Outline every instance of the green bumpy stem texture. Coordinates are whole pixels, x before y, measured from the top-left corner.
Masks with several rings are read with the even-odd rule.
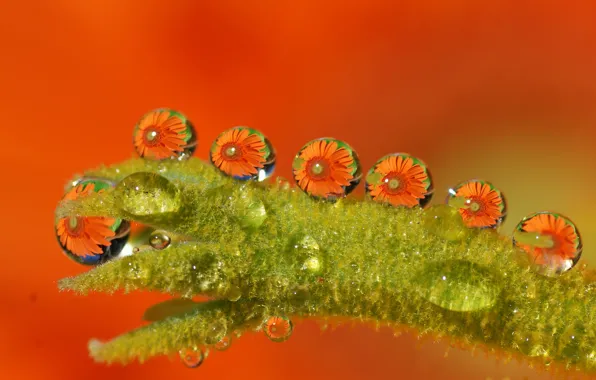
[[[188,297],[206,295],[215,299],[103,343],[90,342],[91,355],[98,361],[125,363],[134,359],[144,360],[155,355],[170,354],[186,347],[210,347],[226,336],[259,329],[268,316],[328,318],[340,317],[417,330],[419,334],[450,339],[468,348],[480,347],[507,356],[523,357],[541,366],[555,364],[590,373],[596,370],[596,285],[593,273],[579,267],[561,275],[548,277],[537,273],[524,254],[513,247],[511,240],[491,230],[465,229],[457,210],[443,204],[425,210],[388,207],[368,201],[341,200],[334,203],[315,201],[280,178],[272,185],[234,181],[199,160],[156,162],[136,159],[111,167],[89,171],[86,176],[106,178],[120,184],[113,190],[58,205],[57,218],[72,215],[117,217],[137,221],[187,238],[162,251],[145,248],[136,254],[103,264],[79,276],[62,280],[59,288],[84,293],[91,291],[150,290]]]

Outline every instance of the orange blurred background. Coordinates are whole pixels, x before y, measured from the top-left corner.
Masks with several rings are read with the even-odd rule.
[[[451,349],[446,359],[444,344],[419,343],[410,334],[394,338],[390,331],[375,332],[364,327],[344,327],[322,334],[314,322],[299,323],[288,343],[274,344],[261,335],[245,336],[224,353],[211,355],[199,369],[189,370],[176,360],[161,358],[125,367],[96,365],[87,357],[87,341],[92,337],[107,339],[139,325],[143,309],[164,296],[142,294],[80,297],[57,291],[56,280],[87,270],[63,256],[53,234],[53,212],[68,178],[84,169],[128,159],[132,154],[132,127],[141,115],[157,106],[179,109],[193,121],[199,133],[198,157],[206,158],[209,145],[221,130],[237,125],[249,125],[266,133],[278,151],[277,174],[290,177],[291,158],[304,143],[316,137],[331,136],[348,141],[358,152],[365,170],[386,152],[405,151],[423,158],[434,173],[437,203],[450,185],[476,176],[491,180],[505,192],[511,208],[502,233],[508,233],[524,214],[552,208],[573,217],[585,239],[584,262],[595,263],[596,223],[594,218],[596,91],[596,4],[592,1],[515,1],[481,2],[457,0],[357,1],[252,1],[58,0],[18,1],[0,0],[3,15],[0,24],[0,86],[3,148],[0,152],[3,177],[0,195],[3,201],[4,263],[0,268],[0,372],[3,378],[41,379],[208,378],[310,379],[411,378],[476,379],[547,379],[551,375],[529,369],[526,364],[497,362],[496,358]]]

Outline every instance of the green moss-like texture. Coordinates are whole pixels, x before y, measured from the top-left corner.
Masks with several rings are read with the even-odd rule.
[[[174,244],[165,250],[143,250],[134,255],[107,263],[79,276],[62,280],[59,288],[81,293],[143,290],[158,291],[183,296],[206,295],[217,299],[105,342],[91,341],[91,354],[98,361],[125,363],[134,359],[144,360],[154,355],[169,354],[190,346],[210,347],[225,336],[258,329],[268,316],[310,317],[318,318],[344,317],[398,327],[409,327],[423,334],[450,338],[470,348],[478,346],[509,356],[522,356],[547,366],[552,363],[587,372],[596,371],[596,283],[587,279],[593,275],[578,267],[556,278],[537,274],[523,254],[512,247],[511,240],[488,230],[471,230],[464,227],[456,210],[448,206],[435,206],[425,210],[386,207],[372,202],[344,200],[332,203],[313,200],[283,180],[268,185],[233,181],[195,158],[185,162],[155,162],[136,159],[112,167],[93,170],[84,175],[110,179],[119,184],[115,188],[102,194],[58,205],[57,215],[114,216],[143,223],[187,237],[186,241]],[[121,179],[138,172],[133,187]]]

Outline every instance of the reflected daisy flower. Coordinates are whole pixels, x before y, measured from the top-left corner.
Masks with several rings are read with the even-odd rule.
[[[338,140],[330,139],[318,139],[306,144],[297,155],[293,162],[294,177],[299,187],[311,196],[329,199],[347,195],[360,180],[360,166],[355,152],[346,144]]]
[[[145,114],[135,128],[134,137],[134,145],[139,156],[159,160],[182,155],[187,148],[193,148],[196,143],[196,137],[192,126],[183,115],[168,109],[159,109]]]
[[[430,201],[433,192],[432,181],[430,174],[426,166],[422,161],[407,154],[393,154],[382,157],[368,172],[366,190],[373,200],[382,203],[388,203],[394,206],[404,206],[409,207],[420,206],[424,207]]]
[[[506,203],[503,194],[489,182],[478,180],[471,180],[463,183],[454,188],[449,190],[450,195],[448,199],[448,203],[457,205],[460,214],[466,226],[473,228],[494,228],[501,224],[506,215]]]
[[[227,175],[240,179],[247,179],[259,177],[268,177],[272,172],[271,168],[275,160],[274,150],[268,140],[259,132],[253,129],[242,127],[235,127],[224,132],[215,140],[212,146],[210,154],[210,158],[213,165]],[[261,176],[258,174],[264,169],[265,173]],[[257,178],[261,180],[265,178]]]

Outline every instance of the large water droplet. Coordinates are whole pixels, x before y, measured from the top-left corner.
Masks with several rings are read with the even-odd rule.
[[[184,115],[177,111],[165,108],[161,108],[152,111],[144,115],[134,128],[133,137],[133,141],[135,149],[140,157],[153,160],[176,159],[187,159],[192,155],[197,145],[197,136],[192,124]]]
[[[289,318],[285,317],[276,316],[272,316],[267,319],[263,327],[264,333],[271,341],[276,342],[284,342],[290,337],[292,333],[293,327],[292,323]]]
[[[503,222],[507,214],[507,204],[503,193],[492,184],[486,181],[476,179],[463,182],[454,187],[449,190],[449,194],[446,201],[450,205],[457,208],[466,226],[472,228],[496,228]]]
[[[119,182],[115,190],[117,202],[122,209],[131,214],[141,216],[172,212],[177,211],[180,206],[180,193],[177,187],[164,177],[154,173],[143,172],[139,172],[130,175]]]
[[[241,224],[244,228],[253,229],[257,229],[264,223],[267,218],[267,213],[264,205],[262,201],[258,200],[251,201],[247,200],[243,200],[238,203],[239,215],[239,219]]]
[[[446,205],[433,205],[424,212],[423,221],[426,229],[433,234],[449,241],[458,241],[464,239],[467,232],[467,229],[459,213],[457,208]]]
[[[162,250],[166,248],[170,245],[171,241],[171,239],[169,235],[164,231],[154,231],[149,238],[149,242],[152,247],[159,250]]]
[[[268,139],[260,132],[254,129],[240,126],[232,128],[219,135],[212,145],[210,152],[210,159],[214,166],[227,175],[240,180],[248,180],[253,179],[261,182],[272,175],[275,166],[276,156],[273,147]]]
[[[538,212],[527,216],[516,226],[513,236],[513,244],[526,252],[539,273],[550,276],[554,276],[566,272],[576,265],[582,255],[583,245],[581,237],[574,223],[568,217],[552,212]]]
[[[448,310],[464,312],[469,311],[475,311],[491,307],[495,304],[500,293],[500,289],[489,270],[479,265],[461,260],[452,260],[426,264],[417,277],[417,289],[420,295],[431,303]]]
[[[182,362],[189,368],[197,368],[203,363],[205,356],[204,352],[200,349],[195,347],[194,348],[190,348],[178,351]]]

